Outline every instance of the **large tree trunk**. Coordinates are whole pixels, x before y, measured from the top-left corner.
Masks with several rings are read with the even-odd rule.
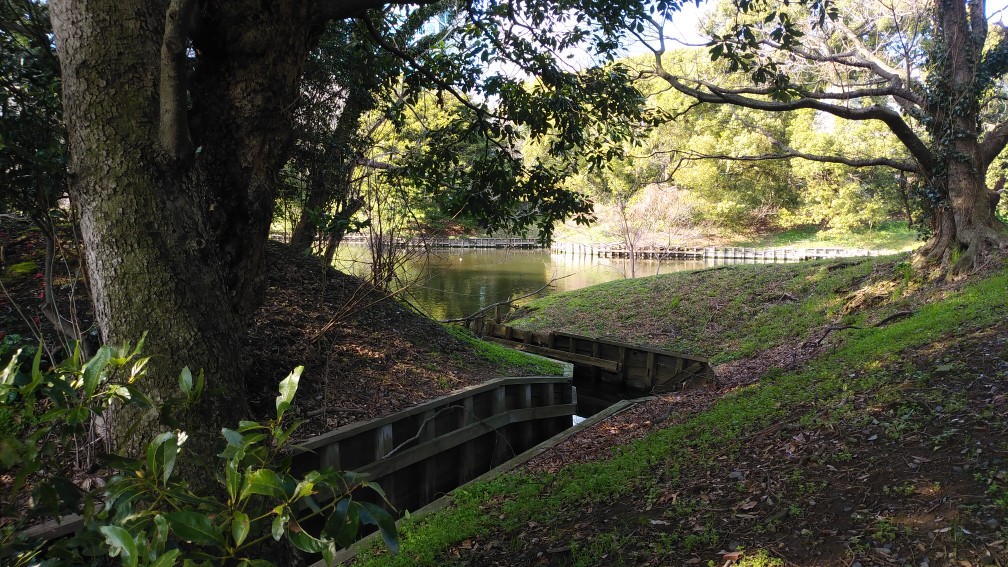
[[[976,93],[980,58],[987,32],[983,13],[972,14],[978,8],[958,0],[937,0],[934,15],[937,43],[933,49],[942,59],[936,74],[935,90],[942,95],[935,97],[934,118],[931,128],[937,155],[944,167],[939,167],[931,184],[939,198],[932,217],[933,237],[918,253],[917,264],[938,265],[955,275],[981,268],[988,254],[1008,244],[1008,231],[996,216],[985,180],[989,165],[981,152],[980,99]],[[971,21],[971,14],[980,17],[978,21]]]
[[[959,162],[952,162],[945,180],[949,203],[940,206],[933,211],[932,225],[933,233],[931,238],[920,250],[917,257],[917,266],[938,266],[953,276],[976,270],[982,267],[990,255],[1001,251],[1008,243],[1008,228],[995,216],[995,209],[982,173]]]
[[[162,41],[166,24],[165,3],[144,0],[52,0],[52,16],[62,68],[65,112],[71,153],[71,189],[79,214],[95,315],[106,343],[134,342],[147,332],[145,353],[154,357],[144,388],[160,399],[178,396],[177,375],[184,365],[206,373],[207,390],[197,403],[173,416],[190,435],[189,448],[203,456],[211,455],[222,425],[232,426],[248,412],[241,349],[246,319],[262,294],[263,249],[271,217],[276,174],[286,154],[289,114],[307,44],[307,11],[302,2],[286,2],[263,9],[259,2],[205,2],[192,35],[198,67],[188,87],[183,83],[182,100],[191,99],[192,150],[175,153],[163,143],[165,100]],[[132,453],[160,428],[154,417],[122,413],[111,423],[114,440],[121,449]],[[185,128],[176,139],[190,136]]]

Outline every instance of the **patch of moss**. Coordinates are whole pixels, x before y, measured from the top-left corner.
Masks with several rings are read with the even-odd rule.
[[[6,276],[13,279],[16,278],[20,278],[37,273],[39,269],[35,261],[26,261],[11,265],[6,268]]]

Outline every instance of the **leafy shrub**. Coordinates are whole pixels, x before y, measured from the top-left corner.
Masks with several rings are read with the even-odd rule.
[[[14,479],[0,494],[0,563],[16,565],[92,565],[117,557],[125,567],[228,564],[261,566],[272,565],[262,556],[274,553],[269,544],[285,539],[300,551],[321,554],[329,563],[338,549],[354,542],[362,523],[376,526],[393,552],[398,548],[395,521],[381,505],[352,499],[353,492],[366,487],[385,498],[381,488],[354,473],[331,470],[311,471],[298,478],[291,473],[288,442],[300,423],[284,424],[284,416],[297,392],[301,366],[280,383],[275,418],[267,422],[241,421],[235,429],[221,430],[226,444],[219,456],[219,490],[199,494],[176,474],[187,438],[185,431],[165,431],[149,442],[142,456],[102,455],[100,461],[111,473],[101,489],[83,490],[62,473],[70,449],[83,437],[94,419],[103,417],[113,406],[131,404],[155,412],[171,404],[192,403],[202,392],[203,378],[184,368],[179,378],[181,397],[156,404],[138,387],[149,359],[140,357],[141,345],[103,348],[91,359],[82,363],[79,351],[60,365],[42,370],[41,349],[36,350],[30,371],[22,373],[18,352],[0,375],[0,408],[9,410],[25,422],[21,436],[0,431],[0,474]],[[53,542],[33,541],[22,534],[28,524],[69,513],[82,514],[85,525],[72,536]],[[306,530],[305,520],[325,520],[315,535]],[[32,495],[24,514],[18,495],[30,487]]]

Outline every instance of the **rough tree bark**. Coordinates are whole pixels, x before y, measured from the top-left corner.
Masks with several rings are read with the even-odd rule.
[[[1008,229],[996,216],[986,184],[986,175],[991,162],[1004,147],[1004,142],[993,136],[985,140],[980,129],[982,88],[977,85],[992,79],[982,75],[983,50],[988,30],[984,12],[984,2],[937,0],[934,7],[934,23],[939,44],[936,49],[943,58],[943,64],[936,67],[938,95],[933,103],[935,150],[941,165],[931,172],[932,181],[941,197],[934,211],[932,220],[933,236],[917,255],[917,265],[937,264],[950,267],[953,275],[979,268],[985,255],[1008,244]]]
[[[52,19],[62,68],[66,124],[69,132],[71,190],[79,215],[95,315],[105,342],[135,341],[147,332],[146,353],[154,355],[147,386],[156,399],[178,394],[177,377],[183,365],[207,373],[207,391],[196,405],[174,416],[189,434],[197,454],[210,455],[222,425],[232,425],[248,411],[240,347],[247,318],[261,297],[263,252],[271,218],[277,172],[287,153],[290,112],[311,32],[307,2],[290,1],[264,5],[256,1],[196,2],[174,0],[169,4],[144,0],[53,0]],[[132,452],[159,427],[154,418],[122,415],[113,420],[113,439],[122,450]],[[196,51],[196,70],[189,77],[186,51]]]

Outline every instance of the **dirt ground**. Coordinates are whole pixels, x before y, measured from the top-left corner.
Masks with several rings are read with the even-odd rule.
[[[865,394],[852,401],[856,412],[834,415],[827,409],[809,421],[797,413],[741,441],[739,450],[728,450],[707,462],[681,463],[677,474],[655,469],[656,483],[647,491],[593,508],[570,511],[570,516],[552,525],[530,525],[518,534],[465,541],[447,553],[447,562],[476,566],[533,565],[582,565],[571,549],[610,549],[597,564],[653,566],[675,565],[762,566],[757,550],[790,566],[957,566],[1008,565],[1005,539],[1008,533],[1008,412],[1005,403],[1008,390],[1008,322],[994,328],[949,338],[933,348],[906,353],[900,364],[886,370],[906,379],[888,390]],[[776,352],[723,369],[721,388],[661,396],[605,421],[527,464],[529,471],[551,471],[567,463],[602,458],[619,445],[699,412],[717,397],[760,376],[759,369],[778,365],[782,359],[800,365],[802,359]]]
[[[521,374],[521,368],[500,368],[478,356],[468,345],[443,330],[442,326],[409,310],[357,279],[324,267],[314,258],[292,252],[285,244],[269,242],[267,286],[263,303],[254,315],[245,348],[253,409],[268,417],[276,394],[276,384],[297,365],[305,366],[293,414],[307,421],[301,430],[302,437],[320,433],[345,424],[399,411],[415,404],[495,377]],[[0,293],[0,340],[21,337],[19,344],[36,345],[41,337],[51,360],[61,360],[72,347],[41,312],[45,244],[41,234],[27,223],[6,218],[0,219],[0,243],[3,247],[0,261],[3,289]],[[94,332],[85,281],[80,277],[73,234],[65,231],[55,266],[54,289],[61,313],[69,313],[69,296],[75,298],[81,326]]]

